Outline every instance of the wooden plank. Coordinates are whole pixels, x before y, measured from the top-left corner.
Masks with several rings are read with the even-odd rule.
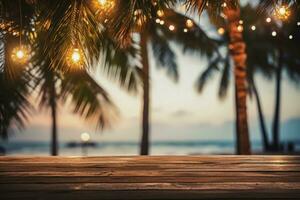
[[[37,184],[72,183],[146,183],[150,182],[161,183],[209,183],[232,182],[238,182],[242,184],[245,182],[285,182],[287,183],[300,182],[300,176],[293,176],[289,175],[281,176],[250,176],[247,174],[244,176],[217,176],[212,174],[209,176],[132,176],[125,178],[122,176],[71,176],[33,176],[8,176],[0,177],[0,184],[10,184],[17,183],[28,184],[32,183]]]
[[[48,162],[56,163],[60,162],[65,163],[67,158],[68,162],[75,163],[77,162],[82,163],[126,163],[130,162],[137,163],[141,162],[146,163],[200,163],[223,162],[227,162],[231,163],[238,162],[248,163],[249,162],[260,163],[260,162],[264,163],[268,162],[275,163],[300,163],[300,156],[237,156],[230,156],[226,155],[224,156],[164,156],[140,156],[132,157],[128,156],[110,157],[33,157],[35,158],[29,157],[0,157],[0,163],[5,162],[3,163],[12,162],[18,162],[23,163],[27,162],[50,163]]]
[[[1,199],[109,199],[255,199],[300,199],[300,156],[188,156],[170,157],[156,156],[154,157],[92,157],[85,158],[75,157],[71,158],[65,157],[0,157],[0,189]]]

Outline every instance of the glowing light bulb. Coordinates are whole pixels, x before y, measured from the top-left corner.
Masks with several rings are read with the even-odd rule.
[[[268,17],[267,19],[266,17],[266,22],[269,23],[272,21],[270,17]]]
[[[169,28],[170,31],[174,31],[175,30],[175,26],[174,25],[170,25]]]
[[[75,68],[73,67],[77,68],[81,68],[83,66],[84,62],[83,58],[82,54],[83,55],[82,51],[78,48],[70,48],[67,53],[67,59],[66,57],[67,65],[70,67]]]
[[[219,29],[218,27],[218,31],[217,29],[219,35],[224,35],[225,31],[225,29],[221,27]]]
[[[237,28],[238,31],[241,32],[243,31],[243,26],[242,25],[238,25]]]
[[[275,16],[280,19],[283,20],[287,19],[290,15],[290,11],[287,6],[283,5],[281,6],[275,10]]]
[[[25,64],[28,60],[29,59],[28,50],[25,46],[20,46],[18,47],[17,47],[13,49],[11,57],[14,62],[21,64]]]
[[[186,25],[188,28],[192,28],[194,25],[193,21],[189,19],[186,20]]]
[[[227,3],[225,1],[223,4],[222,2],[222,7],[227,7]]]
[[[297,26],[300,26],[300,22],[297,22]]]
[[[252,25],[251,28],[252,31],[255,31],[256,30],[256,26],[254,25]]]
[[[289,39],[292,40],[293,39],[293,35],[289,35]]]
[[[160,25],[164,25],[165,24],[164,20],[161,20],[160,23]]]
[[[105,13],[110,13],[113,9],[115,6],[115,0],[95,0],[96,4],[95,2],[95,7],[98,13],[97,15],[99,15],[103,17],[103,18],[106,17]]]
[[[23,49],[22,51],[21,49],[17,51],[16,55],[18,59],[20,59],[24,58],[24,54]]]
[[[79,49],[74,49],[72,55],[71,56],[72,60],[74,63],[78,63],[80,61],[81,57],[80,52],[79,54]]]
[[[279,10],[279,14],[283,15],[287,14],[285,13],[287,12],[285,7],[280,7]]]
[[[88,142],[90,140],[90,136],[89,133],[85,133],[87,132],[81,134],[81,140],[84,142]]]
[[[272,36],[275,37],[277,36],[277,32],[276,31],[272,31]]]
[[[161,20],[158,18],[154,21],[157,21],[155,22],[159,24]]]
[[[243,24],[243,20],[239,20],[239,24],[243,25],[241,24]]]
[[[158,10],[157,13],[158,16],[161,17],[165,14],[164,13],[162,10]]]
[[[183,33],[185,33],[189,32],[188,31],[187,27],[186,29],[185,27],[183,31],[185,32]]]

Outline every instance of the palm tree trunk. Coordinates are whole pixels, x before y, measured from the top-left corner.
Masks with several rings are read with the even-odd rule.
[[[269,143],[267,131],[265,123],[264,116],[260,100],[260,97],[254,80],[252,80],[252,86],[255,98],[258,111],[260,124],[261,131],[262,135],[262,139],[264,151],[268,151],[269,149]]]
[[[56,98],[55,81],[53,80],[51,84],[52,84],[50,90],[50,95],[51,93],[50,100],[51,113],[52,121],[52,126],[51,143],[51,155],[53,156],[57,156],[58,154],[57,129],[57,116],[56,107],[57,109]]]
[[[149,66],[148,54],[147,45],[147,36],[148,38],[146,31],[145,31],[141,33],[141,39],[140,44],[141,48],[142,66],[143,76],[142,74],[143,82],[143,106],[142,127],[142,134],[141,143],[140,154],[143,155],[148,155],[149,153],[149,100],[150,102],[149,95]]]
[[[278,151],[279,149],[279,143],[280,125],[280,113],[281,95],[281,89],[282,71],[282,64],[283,60],[282,55],[282,51],[280,47],[279,53],[278,64],[276,72],[276,91],[275,110],[273,122],[273,146],[272,144],[273,150]]]
[[[236,91],[236,122],[237,154],[242,154],[244,155],[251,154],[250,145],[249,135],[248,131],[247,110],[247,103],[246,105],[247,98],[246,75],[246,57],[247,59],[246,50],[246,46],[241,32],[237,28],[239,24],[240,16],[240,8],[229,8],[224,10],[228,20],[228,25],[227,29],[229,34],[230,40],[229,48],[234,64],[235,89]]]

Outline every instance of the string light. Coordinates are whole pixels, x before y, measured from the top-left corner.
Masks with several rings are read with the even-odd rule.
[[[222,2],[222,7],[225,7],[223,8],[227,7],[227,3],[225,1],[223,4]]]
[[[186,28],[185,27],[183,31],[186,33],[188,32],[188,29]]]
[[[174,31],[175,30],[175,26],[174,25],[170,25],[169,28],[170,31]]]
[[[69,67],[72,67],[81,68],[83,64],[83,58],[82,54],[83,55],[82,51],[78,48],[70,48],[68,52],[67,53],[67,63]]]
[[[243,25],[241,24],[243,24],[243,20],[239,20],[239,24]]]
[[[155,22],[159,24],[161,20],[158,18],[154,21],[157,21]]]
[[[251,28],[252,31],[255,31],[256,30],[256,26],[254,25],[252,25]]]
[[[115,4],[114,0],[97,0],[99,5],[99,8],[102,10],[107,10],[112,9],[115,5]]]
[[[293,39],[293,35],[289,35],[289,39],[292,40]]]
[[[23,45],[22,44],[22,10],[21,3],[19,0],[19,10],[20,24],[20,28],[19,33],[15,32],[15,35],[19,34],[19,46],[14,48],[12,51],[12,56],[11,54],[12,61],[13,61],[19,64],[26,64],[29,59],[29,52],[28,48],[27,48]],[[13,34],[14,36],[14,33]]]
[[[237,28],[238,31],[241,32],[243,31],[243,26],[242,25],[238,25]]]
[[[161,20],[160,23],[160,25],[164,25],[165,24],[164,20]]]
[[[273,20],[269,17],[267,19],[266,17],[266,22],[269,23]]]
[[[277,36],[277,32],[276,31],[272,31],[272,36],[275,37]]]
[[[222,27],[219,27],[221,28],[217,28],[219,29],[217,30],[219,35],[224,35],[225,31],[226,30]]]
[[[28,59],[29,61],[29,56],[28,52],[29,52],[28,48],[24,47],[26,46],[20,45],[22,46],[19,46],[13,49],[11,57],[13,61],[19,64],[23,64],[27,63]]]
[[[159,10],[158,9],[157,14],[159,17],[163,17],[164,16],[164,12],[161,10]]]
[[[193,21],[191,19],[187,19],[186,21],[186,25],[188,28],[192,28],[194,25]]]
[[[300,22],[297,22],[297,26],[300,26]]]
[[[282,20],[286,20],[290,15],[290,12],[287,6],[281,5],[283,6],[281,6],[276,9],[275,10],[275,16],[280,19]]]

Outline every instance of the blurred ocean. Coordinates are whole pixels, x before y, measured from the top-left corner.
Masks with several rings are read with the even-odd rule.
[[[234,142],[230,141],[176,141],[172,142],[166,141],[156,141],[151,143],[151,147],[150,149],[151,155],[179,155],[214,154],[234,154]],[[90,156],[99,156],[122,155],[139,155],[139,142],[107,142],[103,142],[95,143],[95,146],[91,147],[86,147],[85,152]],[[0,146],[4,147],[7,155],[38,155],[45,156],[49,155],[49,143],[45,142],[12,142],[1,142]],[[72,156],[79,156],[83,155],[83,150],[81,146],[73,147],[69,147],[68,142],[61,142],[59,149],[59,155]],[[256,152],[261,152],[261,146],[260,142],[252,142],[252,150]]]
[[[172,142],[168,141],[156,141],[151,143],[150,151],[151,155],[186,155],[209,154],[233,154],[235,153],[233,141],[176,141]],[[106,156],[129,155],[139,155],[139,142],[109,142],[104,142],[95,143],[95,147],[86,147],[85,151],[88,156]],[[25,142],[1,142],[0,146],[4,147],[7,155],[36,155],[45,156],[49,155],[50,150],[49,147],[49,143],[45,142]],[[59,155],[70,156],[80,156],[85,155],[81,146],[73,147],[69,147],[68,142],[61,142],[59,149]],[[262,152],[261,142],[252,142],[252,151],[258,153]],[[295,150],[298,151],[300,150],[300,145],[297,145]]]

